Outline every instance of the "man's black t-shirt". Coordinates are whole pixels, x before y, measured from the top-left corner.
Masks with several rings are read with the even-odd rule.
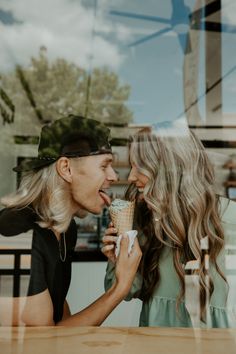
[[[30,206],[22,209],[3,209],[0,213],[0,234],[7,236],[13,236],[27,231],[33,228],[33,236],[32,240],[30,281],[28,291],[28,296],[34,295],[38,294],[47,289],[48,289],[52,300],[54,312],[54,322],[56,323],[62,319],[64,302],[69,288],[71,277],[71,266],[72,254],[76,243],[77,235],[77,230],[75,221],[72,219],[68,229],[65,234],[66,247],[64,247],[62,239],[61,242],[61,247],[62,247],[66,248],[62,250],[62,255],[60,256],[60,245],[55,235],[50,229],[42,228],[36,223],[38,219],[36,214]],[[66,250],[66,256],[65,261],[63,256]]]

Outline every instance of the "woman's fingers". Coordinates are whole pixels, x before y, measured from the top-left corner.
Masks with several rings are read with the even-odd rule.
[[[102,238],[102,242],[105,244],[112,243],[116,243],[118,238],[117,236],[105,236]]]
[[[116,235],[117,233],[117,232],[116,228],[112,227],[110,227],[105,230],[105,235]]]
[[[114,226],[114,225],[112,221],[109,223],[109,228],[115,227]]]
[[[102,253],[106,254],[105,255],[110,252],[110,251],[114,249],[114,244],[110,244],[112,245],[107,245],[102,247],[101,249]]]
[[[111,223],[109,228],[107,230],[106,228],[105,234],[102,239],[103,245],[102,249],[101,250],[106,256],[108,259],[114,263],[116,262],[115,251],[115,245],[117,241],[118,237],[116,236],[117,234],[117,230],[114,228],[112,223]]]

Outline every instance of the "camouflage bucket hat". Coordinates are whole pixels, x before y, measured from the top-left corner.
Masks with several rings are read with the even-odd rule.
[[[73,115],[69,115],[53,122],[42,127],[38,149],[38,157],[36,158],[26,159],[13,169],[16,172],[24,172],[42,168],[49,165],[54,162],[59,158],[63,156],[68,157],[79,157],[97,155],[101,154],[112,153],[111,146],[109,142],[110,136],[110,130],[98,121],[80,116]]]

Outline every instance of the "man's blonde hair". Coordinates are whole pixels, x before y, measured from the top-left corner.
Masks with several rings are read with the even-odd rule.
[[[28,206],[32,206],[39,218],[38,224],[44,228],[52,228],[59,232],[63,232],[66,231],[71,221],[72,216],[71,207],[71,197],[69,186],[59,175],[56,168],[56,163],[54,163],[37,171],[32,171],[25,173],[20,184],[20,186],[16,192],[2,198],[1,202],[4,206],[18,209],[23,208]]]

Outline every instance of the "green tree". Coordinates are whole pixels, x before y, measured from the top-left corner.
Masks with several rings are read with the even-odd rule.
[[[1,75],[2,86],[9,96],[14,104],[15,108],[15,119],[20,121],[24,124],[29,124],[36,121],[39,124],[56,119],[62,115],[70,113],[74,113],[88,116],[109,124],[119,123],[124,124],[132,122],[133,118],[133,114],[124,103],[129,99],[130,90],[130,86],[121,84],[118,76],[107,68],[95,68],[90,75],[83,69],[78,66],[63,59],[58,59],[50,63],[47,58],[45,48],[41,48],[38,58],[32,58],[29,67],[22,68],[18,67],[11,73]]]

